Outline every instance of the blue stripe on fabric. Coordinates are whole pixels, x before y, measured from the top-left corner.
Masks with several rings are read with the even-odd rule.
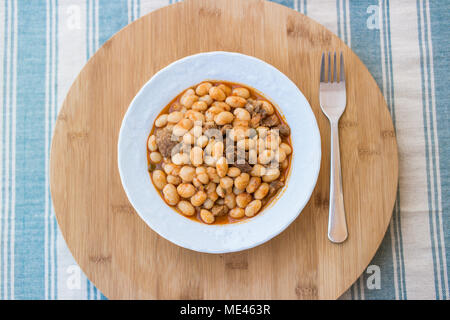
[[[389,19],[387,5],[387,1],[383,1],[380,8],[383,28],[381,31],[383,34],[384,60],[385,68],[385,76],[386,84],[383,84],[383,88],[386,93],[386,97],[385,98],[391,115],[394,114],[393,95],[391,78],[390,74],[391,70],[390,68],[391,58],[390,50],[391,48],[389,44],[388,35],[390,32],[388,21]],[[397,192],[397,202],[394,208],[391,223],[390,233],[392,234],[394,239],[393,250],[395,253],[395,265],[396,277],[394,277],[393,281],[397,280],[396,284],[399,291],[399,299],[403,298],[402,282],[401,279],[402,275],[401,271],[400,254],[399,231],[400,228],[398,222],[399,211],[398,202],[399,195]],[[393,117],[394,125],[395,123],[395,118]]]
[[[403,246],[402,229],[401,225],[400,204],[400,193],[401,192],[397,191],[397,195],[395,208],[394,213],[394,219],[396,223],[397,231],[397,240],[399,255],[399,267],[401,272],[400,275],[400,287],[402,299],[407,299],[406,283],[405,276],[405,263]],[[394,100],[395,92],[393,74],[393,64],[391,36],[390,7],[390,1],[388,0],[384,3],[386,3],[386,9],[387,27],[386,36],[388,41],[388,45],[386,49],[389,55],[389,77],[391,97],[391,114],[394,124],[396,123],[395,98]]]
[[[90,42],[89,38],[90,22],[90,0],[86,0],[86,59],[87,61],[90,57]]]
[[[11,214],[11,206],[13,205],[11,201],[11,153],[10,149],[12,148],[11,142],[12,112],[12,82],[13,68],[12,63],[13,59],[12,54],[12,49],[14,41],[13,35],[14,23],[14,10],[11,6],[11,2],[5,3],[5,13],[7,22],[5,30],[4,83],[4,96],[3,117],[4,121],[3,132],[3,145],[9,144],[9,150],[5,147],[3,151],[3,176],[2,193],[3,215],[1,239],[2,247],[2,258],[0,266],[0,281],[3,287],[3,299],[10,299],[10,270],[11,266],[10,261],[10,240],[5,236],[10,234]],[[6,127],[6,120],[7,118],[10,126]],[[8,24],[11,26],[11,29],[6,29]],[[8,49],[8,39],[11,45]],[[9,133],[10,139],[5,139]],[[9,162],[9,166],[6,165],[7,159]],[[9,15],[11,18],[7,19]]]
[[[417,9],[418,29],[418,33],[420,52],[421,75],[422,79],[422,101],[423,111],[424,133],[426,162],[427,176],[427,189],[429,213],[428,212],[429,220],[430,236],[431,242],[433,262],[434,282],[435,292],[436,298],[439,298],[439,292],[438,288],[439,284],[438,279],[438,272],[436,263],[436,259],[437,259],[435,250],[434,239],[435,232],[433,224],[433,216],[431,198],[432,198],[431,189],[431,183],[430,172],[431,170],[429,160],[430,156],[429,151],[429,141],[427,120],[426,102],[427,104],[427,93],[425,89],[425,73],[426,57],[423,56],[423,52],[424,44],[422,40],[422,34],[424,26],[424,21],[422,20],[421,13],[425,14],[423,9],[419,0],[416,1]]]
[[[44,290],[44,233],[45,223],[43,215],[45,208],[45,148],[41,148],[45,143],[45,80],[45,69],[46,49],[45,42],[41,40],[46,31],[46,5],[46,1],[18,1],[17,78],[17,112],[16,117],[17,125],[16,148],[16,198],[15,247],[15,298],[22,299],[40,299]]]
[[[428,170],[428,184],[432,179],[434,192],[432,195],[429,187],[429,213],[433,259],[435,272],[436,292],[436,297],[440,299],[446,299],[447,295],[445,287],[449,283],[445,281],[445,274],[448,272],[444,268],[443,264],[446,259],[442,254],[441,229],[442,222],[439,216],[439,208],[437,172],[436,145],[434,134],[435,127],[434,126],[432,109],[433,109],[432,101],[431,76],[431,57],[429,53],[431,49],[428,44],[429,39],[428,36],[429,29],[425,4],[422,2],[420,9],[424,17],[418,17],[422,24],[422,33],[424,41],[421,45],[421,49],[425,48],[425,55],[422,62],[426,67],[426,76],[422,68],[423,77],[427,76],[427,89],[425,93],[423,82],[422,91],[424,95],[423,100],[428,102],[428,112],[424,106],[424,117],[427,152],[427,166],[432,161],[432,170]],[[428,116],[429,122],[429,129],[426,120],[426,116]],[[431,200],[434,196],[434,202]],[[428,136],[428,129],[430,133]],[[440,285],[441,290],[438,289]],[[431,152],[427,149],[430,148]],[[434,205],[434,211],[432,207]]]
[[[356,54],[365,64],[376,81],[379,87],[382,88],[383,84],[381,63],[380,33],[380,29],[367,29],[367,20],[370,14],[366,12],[368,7],[374,3],[370,0],[365,0],[363,1],[350,1],[350,27],[351,33],[352,49]]]
[[[352,285],[350,291],[351,289],[352,295],[352,300],[359,300],[358,294],[358,290],[357,288],[359,280],[357,279]]]
[[[96,287],[92,284],[93,290],[93,299],[96,300],[98,299],[98,295],[97,293],[98,291]]]
[[[56,122],[58,107],[58,48],[59,50],[58,41],[58,17],[58,0],[55,0],[55,24],[54,28],[55,40],[55,65],[54,76],[55,80],[54,95],[54,115],[52,121],[52,125]],[[57,260],[58,257],[57,252],[57,242],[58,226],[52,205],[52,201],[49,201],[50,206],[51,210],[50,212],[51,220],[53,225],[54,247],[53,257],[54,279],[54,290],[53,288],[54,294],[53,299],[57,299],[58,295],[58,283]],[[53,125],[50,132],[53,133]]]
[[[430,155],[433,170],[428,171],[429,179],[433,181],[433,186],[434,194],[435,201],[432,201],[432,197],[428,198],[431,204],[429,208],[429,215],[430,223],[433,223],[432,246],[432,250],[436,252],[434,261],[436,272],[438,276],[435,280],[436,284],[435,289],[438,294],[436,297],[442,299],[441,293],[438,288],[441,284],[443,274],[442,270],[439,266],[442,260],[442,257],[440,249],[440,245],[439,228],[439,222],[437,216],[436,218],[438,208],[437,203],[437,187],[435,153],[434,154],[435,147],[435,143],[433,135],[434,127],[432,117],[431,84],[431,69],[428,41],[428,26],[426,14],[425,0],[421,2],[422,7],[421,9],[423,13],[422,30],[424,37],[425,54],[424,61],[426,65],[427,75],[427,89],[425,93],[428,101],[428,108],[429,128],[430,136],[428,136],[428,141],[432,143],[427,145],[431,148],[431,153],[427,157],[427,162],[430,161]],[[423,127],[427,130],[428,124]],[[433,240],[436,236],[437,243]],[[434,211],[431,207],[434,206]],[[433,224],[435,220],[436,225]]]
[[[294,2],[298,0],[269,0],[272,2],[280,4],[290,8],[294,8]],[[173,2],[178,2],[176,1],[175,1]],[[299,0],[301,1],[303,0]]]
[[[380,285],[381,289],[369,289],[365,288],[365,297],[367,300],[380,299],[384,299],[391,300],[395,299],[394,276],[394,271],[392,255],[392,244],[389,232],[387,232],[382,242],[373,259],[371,260],[370,265],[375,265],[380,267],[380,274],[381,278]],[[364,272],[363,277],[365,285],[367,283],[368,279],[371,275]]]
[[[435,78],[435,97],[437,120],[437,129],[439,149],[439,161],[441,185],[442,213],[442,221],[444,233],[444,243],[440,245],[446,248],[450,248],[450,168],[448,164],[450,157],[450,119],[449,115],[450,103],[450,96],[448,93],[450,86],[450,78],[449,74],[450,66],[450,62],[449,58],[450,54],[450,6],[449,1],[444,2],[444,6],[436,1],[429,1],[430,8],[431,32],[431,38],[433,50],[434,80]],[[444,258],[446,265],[446,269],[447,277],[450,264],[448,252]],[[450,299],[444,289],[444,299]],[[446,286],[450,286],[447,278]]]
[[[367,12],[367,8],[375,3],[369,0],[364,1],[349,1],[350,23],[350,32],[352,49],[365,64],[381,89],[383,86],[383,81],[381,61],[382,61],[380,44],[381,32],[379,28],[368,29],[367,21],[374,12]],[[395,299],[394,288],[394,265],[392,257],[392,248],[390,234],[387,233],[382,242],[380,248],[375,255],[370,264],[379,266],[381,270],[381,290],[374,289],[372,290],[367,289],[365,285],[370,274],[363,273],[364,295],[365,299]],[[340,5],[336,6],[340,11]],[[338,30],[340,29],[338,20]],[[339,20],[339,10],[338,12],[338,18]],[[388,47],[386,42],[385,47]],[[352,297],[354,296],[352,290]]]
[[[109,0],[99,0],[99,41],[100,45],[102,45],[117,32],[128,24],[128,5],[126,0],[115,1],[113,6]]]
[[[47,85],[49,92],[46,94],[50,97],[48,99],[49,109],[49,118],[50,116],[50,109],[52,100],[50,94],[51,90],[52,76],[51,68],[52,64],[52,55],[53,53],[51,49],[52,45],[52,12],[53,8],[52,5],[52,1],[47,1],[48,12],[48,16],[46,16],[46,20],[49,21],[49,27],[47,31],[49,34],[49,42],[45,44],[49,52],[49,56],[47,62],[49,67],[46,71],[48,74]],[[50,254],[49,252],[46,262],[48,266],[46,277],[46,287],[47,291],[45,294],[46,297],[50,297],[51,288],[50,285],[51,268],[50,265]],[[50,243],[49,245],[50,237],[50,227],[46,231],[46,236],[48,240],[45,244],[48,248],[48,253],[50,248]],[[50,150],[46,150],[47,154]],[[47,220],[44,222],[49,224]],[[45,214],[49,214],[46,211]],[[50,197],[50,193],[48,196]],[[46,129],[49,130],[49,128]],[[49,125],[50,127],[50,122]]]
[[[46,151],[49,160],[50,149],[53,127],[56,120],[57,110],[57,81],[58,53],[58,4],[57,0],[52,0],[47,2],[49,14],[46,18],[49,22],[49,29],[47,32],[49,35],[49,41],[46,45],[49,52],[48,65],[48,78],[47,82],[48,90],[48,113],[47,117],[48,125],[46,129],[48,130],[48,148]],[[47,289],[45,296],[49,299],[57,299],[57,246],[56,242],[57,228],[56,218],[53,210],[49,185],[48,187],[48,196],[47,200],[49,205],[45,213],[47,216],[45,222],[48,226],[46,235],[48,240],[46,244],[48,254],[46,263],[48,267],[46,277],[47,277],[46,284]],[[53,245],[53,251],[50,250]]]
[[[9,115],[10,123],[10,134],[9,139],[10,151],[8,155],[10,167],[9,182],[9,202],[10,204],[9,209],[8,236],[7,245],[8,243],[7,277],[9,280],[7,286],[7,299],[13,299],[11,289],[12,271],[13,265],[12,267],[13,252],[11,247],[12,243],[12,230],[14,221],[13,218],[13,206],[15,206],[14,200],[12,196],[13,190],[12,177],[15,173],[13,171],[13,156],[12,148],[14,148],[13,143],[13,128],[14,124],[13,119],[13,115],[15,112],[12,107],[13,105],[14,94],[13,90],[14,82],[14,67],[12,64],[11,69],[11,83],[9,95],[10,95],[9,101],[11,102]],[[12,17],[12,28],[13,32],[11,32],[11,57],[13,62],[17,62],[16,57],[14,57],[14,46],[16,41],[17,41],[15,32],[16,28],[15,25],[17,22],[17,5],[16,1],[11,3]]]
[[[141,16],[141,0],[137,0],[137,18],[140,18]]]
[[[53,18],[54,10],[53,1],[50,0],[46,2],[49,9],[49,16],[46,18],[49,22],[49,41],[47,44],[47,50],[49,50],[48,69],[48,98],[48,128],[49,132],[52,132],[51,123],[51,116],[53,100],[53,96],[52,95],[53,89],[52,85],[54,78],[53,62],[55,58],[53,50],[53,31],[54,25]],[[51,224],[51,219],[50,215],[51,209],[50,205],[47,212],[48,216],[46,223],[48,224],[47,233],[47,247],[48,252],[47,263],[48,267],[47,274],[47,290],[46,295],[49,300],[53,298],[51,294],[53,289],[51,285],[52,273],[52,253],[50,252],[51,244],[50,245],[52,231]],[[51,136],[49,133],[49,140],[51,140]],[[50,192],[49,192],[48,196],[51,197]],[[50,150],[45,151],[49,153]],[[50,149],[50,142],[49,144],[49,149]],[[53,202],[50,201],[49,204]]]
[[[395,128],[396,120],[395,101],[394,97],[395,95],[393,75],[392,51],[391,36],[390,13],[390,5],[389,0],[384,1],[383,25],[384,29],[383,32],[385,60],[386,82],[388,97],[387,102]],[[394,248],[396,255],[397,287],[399,291],[399,299],[403,300],[406,299],[406,293],[403,246],[400,207],[400,192],[398,188],[396,196],[396,202],[393,211],[393,216],[391,220],[394,239]]]
[[[2,300],[6,300],[6,281],[4,281],[3,268],[6,263],[3,259],[5,253],[3,248],[7,246],[7,242],[4,240],[3,235],[6,234],[6,222],[7,220],[6,211],[4,207],[6,202],[6,188],[6,160],[6,149],[4,146],[2,156],[2,166],[1,170],[2,188],[2,209],[1,216],[2,220],[0,236],[0,291],[0,296]],[[5,21],[4,22],[4,51],[3,70],[4,74],[3,81],[3,102],[2,111],[3,109],[2,119],[6,119],[8,114],[8,107],[6,103],[7,85],[6,85],[8,76],[7,71],[8,60],[7,57],[7,39],[10,34],[8,31],[9,16],[8,3],[4,2]],[[2,133],[1,137],[2,141],[2,145],[5,146],[6,132],[6,121],[4,121],[2,129]]]
[[[337,34],[339,38],[342,38],[342,35],[340,13],[341,8],[340,7],[340,0],[336,0],[336,4],[337,20]]]
[[[433,133],[435,129],[435,125],[433,119],[432,108],[432,95],[431,62],[432,56],[429,54],[431,49],[429,46],[429,23],[426,12],[425,3],[424,6],[424,19],[427,21],[424,24],[426,55],[427,60],[428,80],[428,96],[430,108],[430,132],[432,133],[431,137],[431,146],[432,154],[433,172],[432,172],[434,183],[434,203],[435,209],[432,213],[435,217],[436,224],[437,248],[434,248],[438,251],[439,263],[440,267],[439,272],[440,272],[441,298],[445,300],[446,298],[446,294],[444,288],[444,270],[442,265],[444,258],[442,255],[442,248],[440,226],[442,223],[439,216],[439,206],[438,191],[437,168],[437,162],[435,150],[436,150],[436,143]]]
[[[15,66],[11,65],[10,76],[10,83],[9,100],[10,104],[9,109],[9,118],[10,128],[9,141],[10,151],[8,155],[9,163],[10,165],[8,181],[9,189],[8,193],[9,197],[8,201],[10,205],[8,209],[8,228],[7,235],[8,233],[7,244],[7,277],[8,281],[6,289],[7,294],[6,295],[7,299],[12,299],[11,291],[12,267],[11,258],[12,260],[11,239],[12,227],[11,225],[13,221],[12,216],[12,209],[15,204],[14,204],[12,196],[12,177],[13,173],[12,164],[13,158],[12,160],[13,136],[12,127],[14,126],[13,119],[13,101],[14,71],[14,67]],[[15,25],[17,17],[15,16],[16,8],[17,3],[11,2],[11,14],[12,18],[11,25],[11,44],[10,53],[11,61],[15,61],[14,52],[14,42],[16,41],[14,32],[15,30]]]
[[[347,34],[347,11],[346,13],[347,5],[347,1],[345,0],[340,0],[342,1],[343,19],[344,27],[343,25],[344,30],[343,33],[344,37],[344,41],[347,45],[349,42],[349,36],[351,36]]]

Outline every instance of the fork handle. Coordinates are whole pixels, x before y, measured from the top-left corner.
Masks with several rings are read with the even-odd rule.
[[[344,205],[340,158],[339,138],[338,125],[338,121],[331,121],[331,156],[330,179],[330,190],[328,232],[328,236],[329,240],[335,243],[342,243],[347,239],[348,233],[347,229]]]

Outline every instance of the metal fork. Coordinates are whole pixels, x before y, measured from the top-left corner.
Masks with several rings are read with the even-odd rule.
[[[333,79],[332,74],[331,54],[328,52],[328,74],[327,81],[325,81],[325,66],[326,64],[325,53],[322,54],[320,77],[320,104],[322,111],[330,121],[331,133],[331,150],[330,183],[329,213],[328,230],[328,239],[334,243],[342,243],[347,239],[348,233],[347,229],[343,197],[339,141],[338,123],[340,118],[346,107],[346,93],[345,80],[344,61],[342,51],[340,55],[340,70],[339,83],[337,80],[337,70],[336,51],[334,55]]]

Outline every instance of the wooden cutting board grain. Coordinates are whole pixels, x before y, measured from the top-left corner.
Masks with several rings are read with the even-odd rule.
[[[375,81],[358,57],[337,37],[322,26],[303,15],[278,4],[255,0],[188,0],[153,12],[139,19],[116,34],[90,59],[70,89],[57,119],[51,150],[51,191],[56,215],[63,235],[73,255],[85,273],[108,298],[193,299],[336,299],[359,277],[374,255],[383,238],[390,220],[396,195],[398,172],[397,145],[392,121],[384,99]],[[276,238],[258,247],[238,253],[217,255],[197,253],[174,245],[156,234],[136,214],[128,201],[120,181],[117,164],[117,140],[122,119],[133,97],[152,75],[173,61],[192,54],[214,50],[233,51],[257,57],[273,65],[295,82],[309,101],[320,128],[322,143],[322,163],[317,185],[308,204],[296,221]],[[320,56],[322,52],[329,50],[343,51],[346,63],[348,104],[340,123],[341,152],[344,195],[349,232],[348,240],[339,246],[327,240],[329,185],[329,123],[320,110],[318,97]]]

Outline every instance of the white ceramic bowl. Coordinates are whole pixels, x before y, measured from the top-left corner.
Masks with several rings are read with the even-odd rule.
[[[121,180],[129,201],[146,224],[161,236],[178,245],[195,251],[211,253],[223,253],[239,251],[257,246],[273,238],[285,229],[300,213],[309,199],[316,183],[320,167],[321,155],[320,135],[316,121],[309,104],[295,84],[276,68],[256,58],[237,53],[223,52],[209,52],[189,56],[174,62],[157,73],[143,86],[131,103],[122,123],[118,144],[118,163]],[[243,222],[225,225],[207,225],[189,219],[176,212],[163,201],[151,182],[147,167],[146,142],[156,116],[174,97],[187,88],[205,80],[222,80],[240,83],[256,89],[277,106],[279,111],[286,119],[291,129],[291,136],[293,149],[291,169],[286,185],[269,207],[256,216]]]

